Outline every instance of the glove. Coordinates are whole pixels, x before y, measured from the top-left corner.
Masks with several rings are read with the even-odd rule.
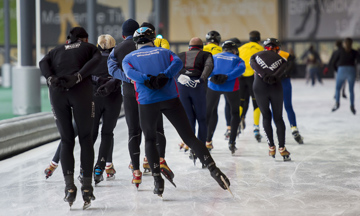
[[[53,90],[64,91],[67,89],[62,86],[63,80],[60,79],[56,76],[54,75],[47,78],[47,83],[49,87],[55,89]]]
[[[162,88],[168,83],[169,79],[165,74],[160,73],[160,74],[157,75],[155,80],[155,84],[154,88],[156,89],[160,89]]]
[[[58,78],[60,79],[64,81],[64,82],[61,83],[63,87],[67,88],[65,89],[69,89],[71,88],[78,83],[82,81],[82,78],[80,74],[78,73],[71,75],[66,75],[62,77]]]
[[[155,84],[156,77],[151,75],[148,75],[148,77],[149,79],[144,81],[144,85],[150,89],[156,89],[152,86]]]
[[[199,82],[200,84],[200,80],[191,80],[191,78],[189,76],[181,74],[178,78],[178,81],[179,83],[188,87],[194,88],[196,87]]]
[[[95,95],[96,96],[106,97],[107,96],[118,89],[120,86],[120,81],[116,79],[112,79],[107,82],[99,87],[96,92]]]
[[[271,75],[265,74],[263,77],[263,81],[267,83],[272,85],[273,84],[277,82],[277,81],[276,77]]]
[[[96,87],[98,88],[106,83],[111,80],[111,78],[105,77],[98,77],[98,78],[96,82]]]
[[[217,74],[210,78],[210,81],[214,83],[214,84],[218,84],[219,85],[224,84],[227,80],[228,76],[223,74]]]

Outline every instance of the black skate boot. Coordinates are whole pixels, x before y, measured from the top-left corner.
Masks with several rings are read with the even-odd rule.
[[[161,174],[163,174],[165,178],[169,180],[174,186],[175,188],[176,186],[177,185],[173,182],[174,176],[174,174],[168,166],[164,158],[163,161],[160,162],[160,166]]]
[[[93,188],[91,184],[92,178],[90,177],[83,177],[83,186],[81,187],[82,195],[84,202],[83,208],[84,210],[90,207],[91,205],[91,201],[94,200],[95,200],[95,196],[93,194]]]
[[[94,181],[96,186],[99,183],[104,180],[103,175],[104,169],[102,168],[98,165],[96,165],[94,169]]]
[[[155,195],[156,194],[160,197],[162,198],[162,195],[164,191],[164,180],[161,176],[160,173],[153,173],[154,179],[154,185],[155,187],[153,191]]]
[[[230,150],[233,155],[237,149],[236,146],[236,142],[234,141],[229,141],[228,147],[229,145],[229,150]]]
[[[337,111],[335,110],[339,109],[340,104],[337,102],[336,103],[332,109],[332,112]]]
[[[351,106],[350,107],[351,112],[355,115],[356,113],[356,111],[353,105]]]
[[[214,162],[212,162],[212,163],[208,165],[208,168],[212,177],[217,181],[221,188],[224,188],[222,189],[227,190],[233,195],[229,187],[230,187],[230,182],[226,175],[222,173],[220,169],[217,167],[216,166]]]
[[[77,189],[75,185],[74,184],[74,179],[73,175],[68,175],[64,176],[66,186],[65,189],[65,194],[64,201],[69,203],[70,208],[76,200]]]
[[[299,132],[296,126],[294,126],[290,129],[292,129],[292,134],[294,138],[296,141],[297,142],[300,144],[301,144],[305,143],[303,142],[303,138],[299,133]]]
[[[254,125],[254,135],[255,139],[259,142],[261,142],[262,135],[261,137],[260,133],[260,130],[258,125]]]

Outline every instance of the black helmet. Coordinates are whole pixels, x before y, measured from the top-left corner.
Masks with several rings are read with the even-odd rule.
[[[138,44],[142,44],[150,42],[155,40],[155,35],[154,31],[150,28],[146,27],[141,27],[135,31],[133,37],[134,42]]]
[[[228,39],[228,41],[231,41],[235,43],[237,47],[240,47],[241,45],[241,41],[237,38],[236,37]]]
[[[211,31],[207,33],[206,36],[206,41],[209,42],[214,43],[214,42],[219,44],[221,40],[221,36],[220,35],[217,31]]]
[[[275,38],[267,38],[269,39],[265,40],[263,44],[264,44],[265,49],[270,50],[274,49],[279,50],[281,46],[281,44],[279,40]]]
[[[237,45],[232,41],[228,40],[226,41],[222,44],[222,48],[223,50],[228,49],[237,49]]]

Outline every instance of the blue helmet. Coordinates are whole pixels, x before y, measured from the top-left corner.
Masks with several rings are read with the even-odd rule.
[[[141,27],[135,31],[133,37],[134,42],[138,44],[142,44],[150,42],[155,40],[156,37],[154,32],[151,28],[145,27]]]

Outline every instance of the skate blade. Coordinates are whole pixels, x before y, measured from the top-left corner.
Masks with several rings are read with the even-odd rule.
[[[235,198],[233,194],[225,180],[222,175],[220,177],[225,186],[230,193],[233,197],[234,198]]]
[[[115,179],[115,175],[108,175],[106,179],[107,181],[110,180],[114,180]]]
[[[161,169],[162,176],[163,175],[176,189],[176,185],[170,177],[165,174],[164,173]]]
[[[91,206],[91,202],[87,202],[85,201],[83,206],[83,210],[84,210],[90,207]]]
[[[283,160],[286,161],[291,161],[291,158],[288,156],[283,156]]]
[[[158,194],[158,198],[159,196],[163,201],[163,197],[162,194]]]

